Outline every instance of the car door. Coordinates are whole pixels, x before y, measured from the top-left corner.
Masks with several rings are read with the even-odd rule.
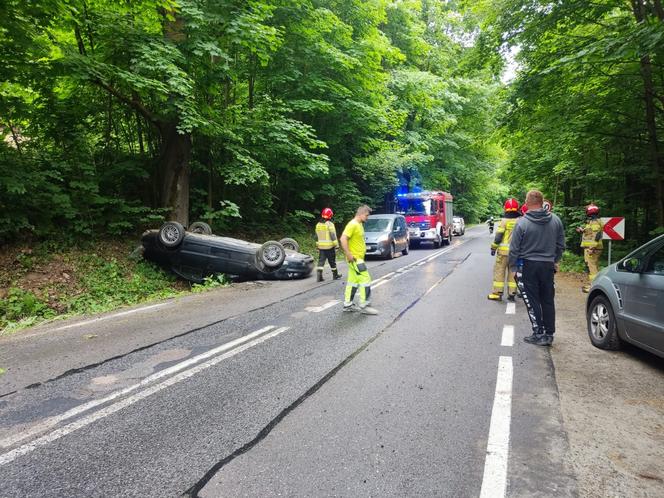
[[[643,257],[641,273],[633,273],[624,286],[624,309],[625,329],[626,333],[631,340],[660,351],[664,351],[664,244],[660,244]]]
[[[397,250],[402,251],[406,248],[407,242],[407,229],[405,221],[403,217],[398,217],[395,221],[395,235]]]

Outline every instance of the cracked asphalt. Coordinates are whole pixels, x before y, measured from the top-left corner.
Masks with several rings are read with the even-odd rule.
[[[52,331],[63,323],[0,342],[10,367],[0,386],[0,491],[1,497],[223,496],[478,496],[482,487],[499,358],[510,357],[513,367],[510,438],[506,482],[508,496],[575,496],[576,485],[565,458],[567,446],[550,352],[521,343],[529,328],[522,304],[517,302],[515,315],[506,315],[504,303],[487,302],[485,295],[490,284],[492,259],[488,252],[489,233],[477,226],[442,250],[423,248],[388,262],[369,261],[370,272],[378,281],[372,294],[378,317],[341,312],[343,281],[315,284],[314,279],[243,286],[169,303],[164,307]],[[513,346],[501,345],[504,324],[513,324],[516,338]],[[80,339],[86,334],[97,334],[99,342]],[[255,340],[245,338],[256,331]]]

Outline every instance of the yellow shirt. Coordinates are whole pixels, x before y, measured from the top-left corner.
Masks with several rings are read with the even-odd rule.
[[[348,247],[350,252],[354,258],[362,260],[364,259],[366,251],[366,246],[365,241],[363,224],[353,219],[346,226],[343,233],[348,239]]]

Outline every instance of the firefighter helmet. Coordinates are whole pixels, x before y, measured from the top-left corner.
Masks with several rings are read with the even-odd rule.
[[[520,211],[522,215],[525,215],[527,213],[528,209],[527,205],[524,203],[521,207]]]
[[[324,219],[328,220],[332,218],[334,214],[331,208],[324,208],[321,213],[321,217]]]
[[[517,200],[513,198],[510,198],[505,201],[504,206],[504,211],[507,212],[517,212],[519,208],[519,204]]]
[[[586,215],[589,216],[598,215],[600,211],[599,207],[591,202],[586,208]]]

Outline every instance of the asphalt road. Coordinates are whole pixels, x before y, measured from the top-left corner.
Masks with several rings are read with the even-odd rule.
[[[479,226],[440,250],[424,248],[387,262],[371,261],[374,304],[382,313],[374,317],[341,312],[343,282],[274,282],[258,289],[224,290],[225,301],[213,303],[208,296],[151,310],[83,324],[56,332],[35,331],[35,342],[48,346],[29,348],[25,339],[0,342],[5,357],[36,355],[27,368],[4,387],[0,404],[0,497],[215,496],[574,496],[575,483],[562,464],[567,445],[562,426],[553,369],[548,351],[521,342],[529,329],[522,304],[517,303],[513,315],[506,304],[487,301],[493,260],[488,253],[489,234]],[[101,346],[80,339],[91,331],[105,339]],[[60,365],[54,351],[76,351]]]

